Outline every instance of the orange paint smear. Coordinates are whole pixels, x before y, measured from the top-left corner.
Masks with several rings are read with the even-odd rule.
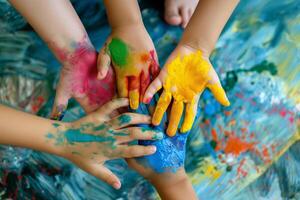
[[[235,136],[232,136],[228,138],[227,143],[225,147],[224,152],[227,154],[233,154],[234,156],[238,156],[242,153],[250,150],[254,148],[255,143],[254,142],[250,143],[243,141],[239,138]]]

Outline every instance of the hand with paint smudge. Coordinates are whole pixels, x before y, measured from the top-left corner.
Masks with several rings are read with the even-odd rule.
[[[131,127],[138,124],[148,124],[152,122],[150,116],[132,113],[127,113],[111,118],[111,113],[115,110],[129,105],[128,99],[115,99],[101,107],[95,112],[75,122],[69,123],[54,123],[51,131],[46,136],[49,141],[59,148],[62,148],[60,155],[70,160],[82,169],[99,178],[118,189],[122,186],[118,178],[107,168],[103,164],[108,160],[120,158],[128,158],[137,157],[152,154],[156,151],[156,146],[129,145],[130,142],[138,140],[155,140],[163,138],[163,133],[149,130],[145,131],[138,127]]]
[[[76,42],[72,44],[72,48],[64,49],[56,47],[52,47],[54,50],[58,58],[63,65],[61,70],[59,84],[58,82],[56,93],[53,109],[51,114],[51,118],[57,120],[61,120],[67,107],[68,102],[71,97],[75,98],[86,112],[92,112],[106,102],[112,99],[115,94],[115,79],[113,70],[110,67],[105,77],[101,80],[97,80],[97,58],[98,54],[86,36],[81,42]]]
[[[116,72],[117,90],[119,97],[129,97],[130,103],[130,107],[136,110],[139,106],[139,102],[142,101],[144,93],[150,82],[150,80],[155,78],[159,72],[159,68],[156,54],[153,43],[144,27],[142,26],[136,26],[132,28],[129,25],[129,27],[117,29],[118,30],[113,29],[111,36],[107,40],[106,45],[101,49],[98,59],[98,78],[101,79],[105,77],[111,64]]]
[[[219,101],[222,105],[226,106],[230,105],[225,92],[221,85],[219,78],[208,58],[199,50],[194,49],[187,46],[179,45],[170,56],[167,61],[164,68],[161,71],[159,75],[151,84],[147,89],[144,98],[145,103],[149,102],[155,93],[163,87],[163,91],[158,102],[152,118],[152,123],[156,126],[160,124],[161,120],[169,105],[172,101],[172,105],[167,132],[168,136],[174,136],[180,123],[180,119],[185,109],[185,116],[182,124],[180,130],[183,134],[191,129],[196,116],[198,101],[202,92],[207,88],[212,92],[217,101]]]

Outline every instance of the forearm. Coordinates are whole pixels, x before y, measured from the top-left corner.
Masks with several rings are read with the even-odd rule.
[[[69,0],[41,0],[10,0],[10,2],[26,19],[40,36],[48,45],[52,50],[56,56],[60,59],[58,49],[65,49],[72,48],[73,43],[78,43],[83,40],[87,40],[87,44],[89,41],[86,32],[79,18],[71,4]]]
[[[108,18],[110,24],[113,29],[119,27],[134,25],[139,24],[143,24],[139,6],[137,0],[104,0],[105,5]]]
[[[158,175],[158,177],[152,176],[150,181],[155,187],[161,198],[161,199],[174,200],[190,199],[189,200],[197,199],[197,197],[190,181],[183,168],[182,168],[177,171],[178,172],[172,173],[167,174],[169,175],[164,175],[162,179],[160,176],[162,175]]]
[[[181,41],[182,44],[187,45],[193,48],[202,50],[204,54],[210,55],[210,54],[214,47],[216,42],[217,41],[222,30],[232,13],[240,0],[228,0],[224,1],[216,0],[201,0],[198,4],[196,9],[193,15],[186,28]]]
[[[0,105],[0,136],[1,134],[0,140],[0,144],[6,145],[10,145],[19,147],[28,148],[53,154],[60,155],[61,151],[60,147],[56,147],[53,143],[47,141],[47,134],[54,128],[52,124],[54,123],[53,121],[39,117],[26,113],[12,109],[2,105]],[[54,122],[57,123],[63,123],[61,122]]]

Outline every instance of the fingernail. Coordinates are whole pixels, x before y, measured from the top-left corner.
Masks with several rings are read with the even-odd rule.
[[[119,189],[121,188],[121,184],[118,182],[114,182],[113,185],[114,188],[118,190]]]
[[[149,104],[151,100],[151,98],[147,97],[145,97],[143,102],[146,104]]]
[[[163,139],[164,135],[162,132],[159,132],[155,133],[155,134],[152,139],[156,140],[160,140]]]
[[[148,149],[150,149],[150,152],[155,153],[157,149],[156,146],[152,146]]]

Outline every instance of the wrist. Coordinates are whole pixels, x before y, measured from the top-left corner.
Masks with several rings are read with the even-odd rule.
[[[166,172],[162,174],[157,174],[153,175],[153,174],[149,177],[146,178],[157,188],[163,189],[165,190],[169,190],[171,185],[179,185],[184,183],[187,181],[189,181],[188,177],[184,169],[182,168],[175,172]]]
[[[112,35],[121,33],[127,33],[133,31],[134,31],[134,34],[137,34],[139,32],[146,32],[147,34],[147,31],[143,23],[144,22],[134,22],[136,23],[126,24],[124,25],[120,24],[116,26],[112,27]]]
[[[48,43],[49,48],[51,49],[54,54],[61,64],[63,64],[70,63],[72,59],[75,59],[85,52],[88,52],[95,51],[94,47],[91,43],[88,36],[87,35],[83,35],[80,39],[70,39],[70,38],[63,41],[59,41],[57,40],[49,42]]]
[[[67,157],[67,152],[65,149],[65,142],[62,134],[68,130],[71,126],[71,124],[67,122],[65,122],[55,121],[51,120],[51,128],[47,131],[46,135],[47,141],[49,145],[48,149],[48,153],[54,154],[59,156],[62,157]]]
[[[185,47],[193,51],[198,51],[199,49],[202,53],[204,58],[209,58],[210,55],[214,47],[208,43],[206,39],[206,41],[202,39],[198,39],[190,37],[184,37],[184,35],[178,45],[180,45]]]

